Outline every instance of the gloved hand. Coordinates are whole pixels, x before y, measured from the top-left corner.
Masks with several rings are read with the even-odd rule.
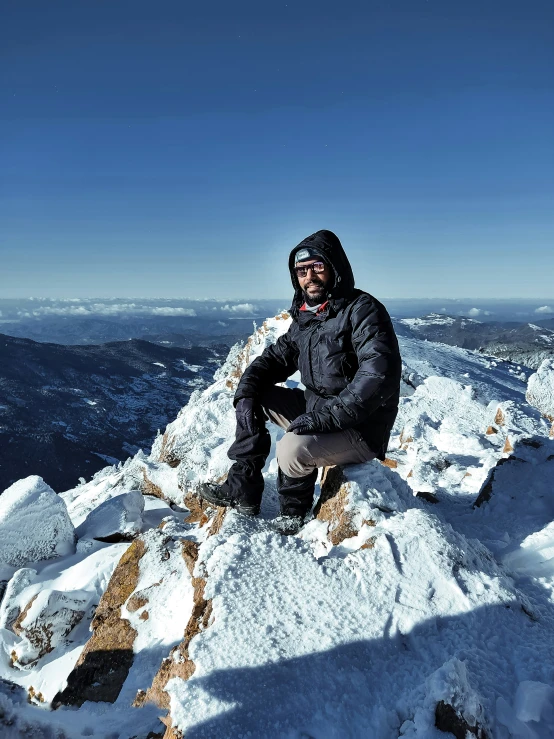
[[[254,435],[260,431],[261,426],[254,399],[245,397],[239,400],[235,408],[237,423],[240,427],[246,430],[249,434]]]
[[[298,435],[314,434],[321,433],[326,433],[333,430],[332,428],[328,428],[323,418],[318,414],[312,411],[313,412],[308,412],[298,417],[291,423],[287,429],[287,432],[292,432]]]

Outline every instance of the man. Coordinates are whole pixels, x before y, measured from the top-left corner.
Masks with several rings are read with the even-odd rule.
[[[227,454],[234,462],[223,485],[207,483],[200,487],[199,496],[215,505],[235,507],[239,512],[251,515],[259,513],[264,484],[262,473],[270,448],[270,436],[264,424],[269,419],[287,431],[277,444],[278,486],[281,515],[275,526],[284,533],[296,533],[311,509],[318,469],[322,466],[365,462],[375,458],[384,459],[391,430],[398,410],[401,362],[396,336],[386,309],[371,295],[355,288],[352,270],[338,237],[330,231],[321,230],[306,238],[291,251],[289,268],[295,293],[291,309],[292,322],[288,331],[269,347],[244,371],[234,398],[237,418],[236,438]],[[277,386],[298,370],[306,391]]]

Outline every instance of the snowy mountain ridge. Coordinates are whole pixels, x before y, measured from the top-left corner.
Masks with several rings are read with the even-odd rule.
[[[0,578],[7,584],[0,608],[0,725],[5,736],[70,737],[203,737],[207,736],[431,738],[447,736],[550,737],[554,732],[554,490],[554,424],[549,416],[553,368],[546,366],[526,384],[513,366],[461,349],[402,336],[403,396],[386,461],[326,470],[313,518],[296,537],[281,537],[267,525],[277,511],[275,458],[268,459],[262,514],[254,519],[204,506],[193,494],[197,483],[224,478],[230,463],[225,454],[234,434],[233,392],[244,368],[289,327],[289,316],[281,314],[263,323],[244,346],[236,345],[208,388],[197,392],[154,443],[149,456],[140,453],[122,465],[104,468],[89,482],[61,494],[77,541],[56,558],[13,564],[0,543]],[[14,525],[13,510],[4,511],[3,497],[51,491],[32,476],[0,496],[0,527]],[[271,428],[273,444],[282,432]],[[297,375],[286,383],[297,387]],[[30,558],[37,542],[29,542]]]

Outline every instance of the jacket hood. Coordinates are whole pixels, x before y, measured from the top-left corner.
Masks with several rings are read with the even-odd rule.
[[[334,282],[328,287],[327,299],[332,303],[343,298],[349,298],[354,289],[354,278],[351,266],[338,237],[332,232],[328,230],[320,230],[309,236],[294,247],[289,256],[289,269],[293,286],[295,291],[291,311],[294,318],[303,302],[303,297],[294,268],[296,251],[307,247],[318,252],[332,267],[334,274]]]

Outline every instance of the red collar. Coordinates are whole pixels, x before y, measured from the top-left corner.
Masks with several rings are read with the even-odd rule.
[[[316,312],[316,314],[323,312],[327,305],[328,305],[328,301],[326,301],[320,305]],[[300,308],[301,311],[306,311],[307,309],[306,303],[304,303]]]

